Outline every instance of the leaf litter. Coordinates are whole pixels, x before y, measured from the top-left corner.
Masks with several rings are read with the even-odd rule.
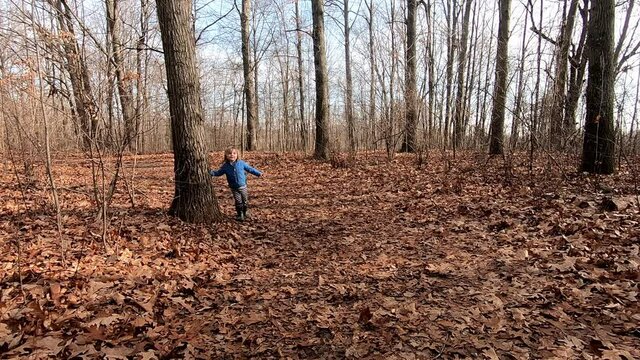
[[[452,161],[433,156],[425,167],[406,154],[387,163],[379,153],[362,153],[350,167],[337,168],[293,154],[250,153],[247,160],[267,174],[263,179],[250,179],[251,219],[243,224],[229,220],[217,225],[189,225],[165,215],[172,193],[172,155],[139,155],[135,181],[137,204],[132,209],[122,188],[117,194],[109,214],[108,250],[102,247],[100,223],[95,220],[88,165],[79,157],[55,162],[63,213],[63,236],[71,246],[63,262],[44,176],[23,194],[3,163],[0,182],[3,207],[0,211],[0,357],[152,359],[169,358],[374,358],[399,359],[468,358],[502,359],[519,358],[640,359],[640,309],[638,302],[640,271],[640,218],[633,177],[624,170],[612,177],[596,178],[582,174],[552,175],[541,166],[530,173],[525,166],[513,168],[507,176],[501,162],[480,162],[472,156]],[[232,202],[222,181],[214,180],[222,211],[232,214]]]

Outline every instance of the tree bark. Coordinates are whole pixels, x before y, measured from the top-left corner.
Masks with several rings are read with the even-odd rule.
[[[447,1],[446,11],[447,31],[447,55],[446,70],[445,105],[445,119],[443,135],[443,144],[444,148],[449,146],[451,119],[451,100],[454,74],[453,72],[455,53],[455,31],[456,33],[458,15],[457,14],[457,0]]]
[[[565,128],[576,128],[576,113],[580,96],[582,91],[587,61],[587,56],[584,52],[586,42],[588,26],[588,9],[589,0],[583,0],[583,5],[580,11],[583,25],[581,35],[575,52],[570,60],[569,83],[566,101],[564,118],[565,122]]]
[[[175,194],[168,213],[185,221],[195,223],[206,223],[220,220],[221,216],[208,171],[207,155],[204,145],[204,127],[198,70],[196,64],[195,40],[192,25],[191,0],[172,1],[156,0],[157,14],[161,32],[167,79],[167,86],[171,119],[171,128],[174,157]]]
[[[566,100],[567,76],[568,70],[567,66],[569,58],[569,53],[577,9],[578,0],[571,0],[568,11],[564,11],[565,15],[562,23],[560,35],[557,44],[555,64],[556,65],[553,92],[553,101],[551,113],[555,115],[550,119],[551,123],[549,136],[552,147],[559,149],[562,145],[568,135],[572,132],[573,122],[567,122],[563,117]]]
[[[251,58],[250,32],[251,0],[242,0],[242,12],[240,16],[241,20],[242,50],[245,100],[246,108],[247,129],[245,146],[248,151],[255,150],[256,140],[256,128],[257,106],[254,90],[254,65]]]
[[[614,109],[615,58],[614,53],[614,46],[615,0],[599,0],[593,2],[589,24],[587,42],[587,49],[589,61],[588,68],[588,77],[586,95],[586,114],[582,161],[580,169],[589,173],[610,174],[614,173],[615,158]]]
[[[527,36],[528,18],[526,15],[522,39],[520,60],[518,68],[517,92],[515,101],[511,132],[510,141],[510,146],[512,150],[516,148],[518,144],[520,127],[523,118],[522,101],[524,93],[525,80],[524,77],[525,61],[527,49]]]
[[[464,103],[465,95],[464,81],[465,79],[465,68],[467,60],[467,47],[469,27],[469,20],[472,0],[466,0],[463,18],[461,39],[458,57],[458,79],[454,119],[454,142],[453,140],[454,149],[460,147],[465,133],[464,128],[466,114],[465,101]]]
[[[324,5],[323,0],[312,0],[313,34],[313,47],[316,84],[316,105],[315,118],[316,128],[314,157],[317,159],[328,160],[329,156],[328,149],[328,118],[329,114],[328,91],[328,72],[326,54],[324,23]]]
[[[377,149],[376,134],[376,106],[375,102],[376,94],[376,81],[375,72],[376,66],[374,30],[374,16],[375,8],[374,8],[373,0],[370,2],[365,2],[368,9],[367,27],[368,29],[368,41],[369,63],[370,68],[369,77],[369,95],[368,114],[371,137],[373,144],[373,149]]]
[[[124,131],[118,151],[122,148],[129,148],[129,150],[133,150],[131,146],[132,142],[136,135],[135,116],[133,100],[132,80],[125,77],[125,68],[123,58],[122,46],[120,36],[120,20],[118,17],[118,4],[120,0],[105,0],[107,25],[107,33],[110,38],[111,48],[111,59],[109,59],[114,67],[116,78],[116,84],[119,96],[124,125]]]
[[[489,154],[494,155],[503,154],[503,139],[506,97],[507,89],[508,61],[509,20],[511,0],[499,0],[499,15],[498,38],[496,68],[491,123],[491,133]]]
[[[66,0],[49,0],[50,4],[55,7],[59,28],[61,32],[69,35],[62,38],[64,54],[67,61],[65,65],[72,85],[73,98],[73,102],[81,129],[84,149],[88,150],[95,139],[98,125],[97,116],[98,109],[92,92],[89,73],[84,56],[80,51],[76,40],[71,11]]]
[[[296,33],[296,45],[297,57],[298,75],[297,79],[298,83],[299,99],[300,136],[302,145],[302,149],[306,152],[308,144],[308,133],[306,125],[305,108],[304,78],[304,73],[302,55],[302,37],[301,22],[299,10],[299,0],[295,0]]]
[[[415,152],[417,148],[416,138],[418,114],[417,107],[416,51],[416,20],[417,0],[407,0],[406,37],[407,35],[405,78],[405,135],[403,144],[401,148],[401,152]]]
[[[353,97],[352,80],[351,61],[350,38],[349,9],[349,0],[344,0],[343,19],[344,19],[345,57],[346,90],[345,109],[347,123],[347,127],[349,150],[350,153],[355,154],[356,150],[355,127],[353,109]]]

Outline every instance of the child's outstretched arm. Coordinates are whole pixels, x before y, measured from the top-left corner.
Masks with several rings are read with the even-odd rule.
[[[263,174],[260,171],[252,167],[246,163],[244,163],[244,169],[248,172],[258,177],[259,177]]]
[[[209,173],[211,176],[215,176],[216,177],[220,176],[224,174],[224,172],[222,168],[221,168],[217,170],[210,170]]]

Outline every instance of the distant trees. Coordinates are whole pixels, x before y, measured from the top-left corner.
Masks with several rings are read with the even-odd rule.
[[[436,148],[447,150],[488,148],[492,154],[529,149],[532,160],[536,152],[579,152],[588,126],[576,126],[576,118],[586,118],[585,91],[591,44],[586,44],[590,18],[602,4],[587,0],[529,0],[511,3],[510,33],[519,40],[508,48],[518,57],[505,56],[505,1],[444,0],[336,1],[221,0],[192,2],[191,15],[196,37],[196,64],[203,70],[201,80],[205,150],[215,150],[232,145],[276,151],[312,150],[317,158],[327,158],[330,150],[385,149],[390,159],[396,151]],[[38,45],[43,60],[42,79],[29,86],[43,87],[51,128],[52,153],[81,150],[89,157],[172,150],[173,146],[160,29],[149,25],[157,21],[154,0],[104,0],[88,7],[80,0],[36,0],[33,12],[17,1],[2,2],[4,16],[0,20],[0,56],[4,74],[0,82],[3,98],[0,134],[5,134],[0,150],[12,149],[27,164],[36,159],[43,132],[30,110],[40,101],[26,90],[28,72],[32,70],[34,48]],[[614,43],[613,86],[619,97],[613,118],[614,149],[632,153],[639,148],[636,81],[640,43],[634,36],[640,29],[640,10],[635,1],[622,1],[613,10],[622,22]],[[33,18],[36,37],[25,28]]]
[[[157,12],[162,38],[167,79],[167,88],[170,107],[172,140],[174,155],[175,192],[169,212],[187,222],[202,223],[217,221],[221,216],[208,171],[208,159],[203,140],[204,134],[203,112],[201,103],[199,74],[196,62],[195,40],[191,13],[192,5],[191,0],[172,1],[156,0]]]

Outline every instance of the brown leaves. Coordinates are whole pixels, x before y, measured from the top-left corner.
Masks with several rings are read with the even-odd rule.
[[[596,189],[587,177],[564,178],[516,167],[509,182],[503,182],[503,163],[473,163],[469,158],[454,163],[432,158],[429,167],[416,169],[411,156],[400,156],[390,164],[372,153],[344,168],[287,155],[274,160],[268,155],[252,153],[250,162],[274,175],[250,185],[253,219],[242,224],[231,222],[212,226],[191,226],[163,215],[171,198],[171,162],[167,155],[150,155],[143,160],[157,165],[140,168],[135,186],[145,194],[140,208],[129,209],[126,194],[116,194],[108,236],[112,249],[105,251],[98,240],[101,233],[87,207],[91,206],[80,193],[64,192],[65,235],[72,240],[67,265],[62,267],[51,214],[19,215],[23,205],[0,209],[0,348],[3,356],[115,358],[378,358],[401,359],[458,358],[581,358],[640,359],[640,348],[637,281],[640,275],[638,211],[636,202],[619,203],[630,195],[618,189],[629,188],[629,180],[620,180],[607,196],[617,207],[600,207],[608,198],[584,189]],[[89,182],[88,174],[74,167],[72,176],[65,177],[71,189]],[[225,189],[217,189],[223,212],[232,213],[232,202]],[[7,173],[0,172],[1,181],[10,183]],[[71,167],[63,167],[57,173],[71,172]],[[45,199],[44,186],[37,195]]]

